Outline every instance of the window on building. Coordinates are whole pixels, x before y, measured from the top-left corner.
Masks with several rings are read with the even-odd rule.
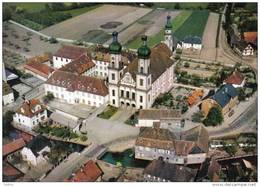
[[[129,91],[126,92],[126,97],[129,98]]]
[[[121,90],[121,97],[124,97],[124,90]]]
[[[143,109],[142,105],[141,107],[140,105],[140,109]]]
[[[132,99],[135,100],[135,93],[132,93]]]
[[[115,80],[115,75],[116,74],[112,73],[112,80]]]
[[[140,96],[140,101],[142,104],[143,100],[143,96]]]
[[[143,79],[140,79],[140,86],[143,86]]]
[[[148,94],[148,100],[150,103],[150,94]]]
[[[115,100],[113,98],[112,103],[115,104]]]
[[[56,57],[56,60],[58,60],[58,57]]]
[[[115,90],[112,90],[112,96],[115,96]]]
[[[61,58],[61,61],[63,61],[63,58]]]
[[[150,78],[148,78],[148,85],[150,85]]]
[[[144,69],[142,66],[140,69],[141,73],[143,73]]]

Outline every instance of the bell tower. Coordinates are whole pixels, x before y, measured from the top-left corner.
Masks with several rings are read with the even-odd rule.
[[[172,50],[170,51],[174,51],[173,41],[172,32],[171,16],[169,15],[168,14],[165,27],[164,38],[164,42],[169,48],[170,49]]]

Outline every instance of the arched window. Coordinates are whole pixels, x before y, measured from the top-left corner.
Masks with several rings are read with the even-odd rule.
[[[142,73],[143,73],[144,70],[142,66],[140,69],[141,74]]]

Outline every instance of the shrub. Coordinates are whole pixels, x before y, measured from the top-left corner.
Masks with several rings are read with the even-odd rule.
[[[49,41],[51,44],[58,43],[57,39],[53,37],[52,36],[49,40]]]
[[[187,62],[185,62],[184,65],[185,68],[189,68],[190,66],[191,65]]]
[[[201,123],[203,120],[204,116],[202,112],[200,111],[193,113],[192,116],[192,122]]]
[[[224,121],[223,115],[221,110],[220,107],[212,107],[209,112],[206,118],[206,119],[203,120],[204,125],[207,126],[216,126],[220,124]]]
[[[87,141],[88,140],[87,136],[84,136],[84,135],[80,137],[80,140],[83,141]]]

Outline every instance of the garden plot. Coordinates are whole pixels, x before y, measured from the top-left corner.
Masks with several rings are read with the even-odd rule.
[[[151,11],[153,9],[142,8],[130,6],[104,5],[100,7],[83,14],[49,27],[41,31],[43,33],[55,37],[70,39],[80,40],[85,38],[85,41],[89,41],[87,35],[87,34],[97,30],[103,30],[108,34],[115,30],[120,31],[128,26],[135,21]],[[102,43],[104,39],[103,40],[98,43]],[[95,37],[99,37],[98,35]],[[94,40],[96,39],[91,39]]]
[[[39,36],[28,31],[16,25],[9,23],[4,23],[3,26],[3,48],[8,50],[17,52],[18,53],[27,58],[34,56],[43,54],[44,53],[49,52],[53,53],[54,52],[60,48],[60,43],[52,44],[46,41],[42,40],[41,40]]]

